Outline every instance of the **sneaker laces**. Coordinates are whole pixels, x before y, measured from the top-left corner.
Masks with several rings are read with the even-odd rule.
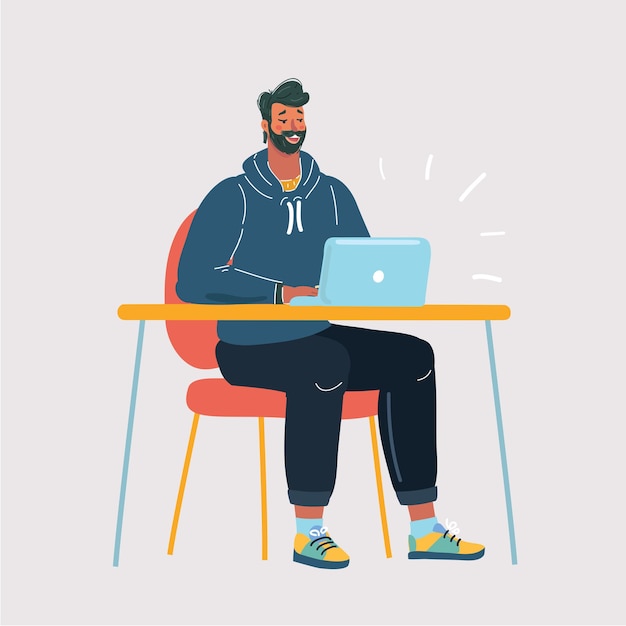
[[[458,535],[461,531],[457,524],[454,520],[450,521],[446,517],[445,523],[445,527],[452,532]]]
[[[444,533],[442,538],[448,538],[450,542],[456,541],[457,547],[460,543],[462,538],[458,537],[456,533],[460,532],[460,530],[454,521],[450,522],[446,519],[446,525],[450,527],[448,528],[439,523],[436,524],[433,530],[436,532]]]
[[[318,551],[321,550],[323,555],[330,549],[340,547],[327,535],[328,529],[326,526],[315,526],[309,530],[309,536],[314,538],[309,543],[309,545],[314,546]]]

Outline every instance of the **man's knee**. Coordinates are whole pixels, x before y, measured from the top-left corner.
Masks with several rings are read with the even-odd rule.
[[[434,352],[432,346],[427,341],[417,338],[416,338],[419,343],[416,347],[416,365],[417,373],[416,380],[420,382],[434,375]]]
[[[343,394],[347,388],[350,366],[350,359],[347,350],[336,342],[330,342],[325,348],[301,363],[296,380],[297,387],[323,394]]]
[[[434,376],[434,352],[431,345],[426,341],[417,337],[409,335],[404,335],[402,341],[402,345],[400,349],[402,356],[399,363],[402,369],[402,377],[421,382],[425,381]]]

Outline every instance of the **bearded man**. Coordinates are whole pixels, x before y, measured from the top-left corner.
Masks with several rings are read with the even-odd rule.
[[[216,354],[222,375],[230,384],[279,390],[286,394],[285,459],[289,501],[295,506],[296,528],[293,557],[295,562],[333,570],[349,565],[349,557],[330,536],[322,518],[335,484],[343,395],[347,390],[379,390],[379,428],[388,469],[399,503],[407,506],[410,519],[409,558],[475,560],[484,555],[484,546],[459,540],[438,523],[433,506],[437,497],[436,408],[434,356],[431,346],[424,340],[405,334],[335,325],[325,321],[219,321]],[[299,80],[290,79],[258,97],[265,148],[243,162],[243,173],[220,182],[206,196],[193,219],[179,264],[177,292],[182,301],[207,304],[244,303],[288,304],[294,296],[316,295],[325,241],[331,237],[361,237],[370,236],[352,194],[340,180],[322,173],[314,159],[301,149],[306,133],[304,107],[310,99]]]

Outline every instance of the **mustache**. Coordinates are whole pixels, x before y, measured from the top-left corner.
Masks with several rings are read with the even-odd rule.
[[[292,136],[296,135],[299,137],[304,137],[306,133],[306,131],[281,131],[280,136]]]

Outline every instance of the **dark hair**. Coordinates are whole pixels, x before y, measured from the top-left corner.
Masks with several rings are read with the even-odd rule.
[[[309,100],[309,94],[303,91],[302,84],[298,79],[292,78],[282,82],[273,90],[262,92],[257,99],[257,104],[263,119],[271,123],[271,109],[273,104],[278,103],[293,107],[302,106],[306,104]],[[264,144],[267,140],[267,134],[264,130],[263,135]]]

